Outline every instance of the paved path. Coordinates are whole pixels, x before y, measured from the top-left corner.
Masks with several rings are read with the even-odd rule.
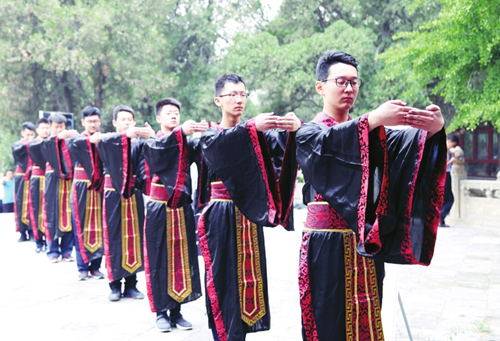
[[[183,306],[183,315],[195,325],[192,331],[174,330],[170,333],[159,333],[155,327],[155,315],[151,313],[147,300],[124,299],[113,303],[106,300],[109,290],[107,280],[77,281],[76,263],[49,263],[45,255],[34,253],[35,246],[32,242],[17,243],[12,214],[0,214],[0,239],[2,243],[0,254],[3,264],[1,275],[0,314],[1,340],[121,340],[211,340],[211,334],[207,326],[205,312],[205,297]],[[412,266],[390,266],[387,270],[383,312],[388,340],[408,340],[403,318],[398,305],[390,303],[399,288],[414,340],[500,340],[500,230],[486,227],[477,228],[456,224],[448,229],[440,229],[434,261],[430,267]],[[270,331],[247,335],[247,340],[292,341],[301,339],[297,279],[298,253],[300,242],[300,226],[305,216],[305,210],[296,210],[297,232],[286,232],[282,228],[266,229],[266,238],[272,327]],[[145,291],[144,273],[138,275],[140,291]]]

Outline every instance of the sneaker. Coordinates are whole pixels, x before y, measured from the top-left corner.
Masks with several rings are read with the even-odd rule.
[[[58,263],[59,259],[58,261],[58,257],[54,256],[49,256],[49,261],[52,263]]]
[[[126,288],[123,293],[122,297],[136,299],[144,299],[144,294],[138,290],[136,289],[138,288],[135,287],[131,288]]]
[[[40,253],[42,250],[42,248],[41,247],[37,247],[35,250],[36,253]]]
[[[70,255],[65,255],[67,256],[62,257],[62,261],[69,262],[73,262],[76,260]]]
[[[182,314],[180,314],[175,317],[171,319],[171,325],[174,327],[176,327],[181,330],[191,330],[192,328],[192,324],[183,318]]]
[[[92,270],[91,272],[91,276],[97,279],[104,279],[105,277],[105,275],[101,272],[98,270]]]
[[[43,247],[42,245],[42,250],[40,251],[45,252],[47,251],[47,246],[45,245]]]
[[[111,292],[108,297],[109,301],[119,301],[121,298],[121,293],[119,289],[111,289]]]
[[[83,281],[88,279],[91,277],[88,275],[88,271],[80,271],[78,277],[80,281]]]
[[[170,332],[171,330],[171,325],[166,314],[166,312],[162,312],[161,314],[157,316],[156,321],[156,325],[158,329],[162,332]]]

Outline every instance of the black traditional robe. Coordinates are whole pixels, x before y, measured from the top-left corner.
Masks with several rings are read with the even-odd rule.
[[[143,238],[144,204],[142,191],[146,181],[143,152],[144,139],[129,139],[125,133],[115,133],[106,137],[98,143],[97,148],[105,170],[103,224],[104,249],[108,276],[110,282],[133,275],[143,270]]]
[[[192,191],[190,167],[196,156],[200,154],[199,139],[187,139],[180,127],[167,136],[160,132],[157,137],[149,139],[144,148],[144,152],[149,170],[153,177],[147,207],[147,212],[144,241],[146,279],[151,310],[156,313],[177,308],[180,303],[186,303],[197,299],[202,295],[196,241],[196,229],[191,196]]]
[[[45,174],[45,178],[44,199],[43,203],[44,207],[43,211],[44,215],[44,226],[46,238],[50,242],[62,236],[67,233],[73,233],[72,228],[72,224],[70,200],[73,172],[71,159],[67,143],[71,143],[69,138],[68,140],[60,139],[56,136],[53,136],[43,141],[41,148],[44,158],[47,160]]]
[[[102,210],[102,196],[104,180],[103,169],[98,153],[97,148],[95,144],[90,143],[88,135],[84,132],[79,136],[73,139],[70,151],[74,164],[74,177],[72,193],[72,204],[74,216],[76,233],[80,253],[84,263],[88,263],[95,259],[101,258],[104,254]]]
[[[29,228],[29,212],[28,207],[29,197],[29,181],[31,165],[31,161],[29,158],[28,143],[22,139],[15,142],[12,146],[12,151],[16,166],[16,170],[14,179],[15,181],[14,210],[15,212],[16,232],[26,233]]]
[[[433,253],[442,201],[446,146],[444,130],[427,140],[427,132],[415,129],[391,130],[380,127],[369,133],[367,115],[339,124],[324,113],[319,113],[314,120],[300,128],[297,134],[297,159],[303,171],[305,182],[303,190],[304,203],[309,205],[301,249],[299,276],[299,284],[304,340],[383,340],[383,335],[380,312],[384,261],[403,264],[429,264]]]
[[[297,166],[294,156],[294,133],[257,132],[253,118],[230,129],[222,129],[214,126],[203,133],[201,140],[202,151],[208,180],[212,181],[209,190],[211,197],[198,222],[199,243],[206,269],[207,308],[210,328],[216,328],[219,340],[244,340],[246,333],[270,329],[270,319],[265,248],[264,244],[263,225],[270,226],[282,225],[289,230],[293,230],[293,225],[289,225]],[[280,138],[285,139],[286,150],[279,153],[283,161],[279,178],[277,178],[269,146],[275,146],[273,139]]]
[[[47,161],[43,155],[41,148],[42,146],[42,139],[38,137],[30,142],[29,147],[29,156],[32,161],[32,165],[30,177],[29,206],[28,205],[30,219],[30,223],[34,237],[37,241],[43,235],[45,235],[45,230],[43,224],[43,202],[44,198],[43,195],[45,183],[45,166]]]

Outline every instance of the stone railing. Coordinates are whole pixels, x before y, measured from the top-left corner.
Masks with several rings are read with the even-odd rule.
[[[452,183],[452,190],[454,195],[455,201],[449,216],[451,219],[455,219],[463,221],[469,224],[480,225],[487,225],[500,226],[500,181],[490,180],[472,180],[466,179],[466,173],[464,165],[458,165],[454,164],[451,171]]]

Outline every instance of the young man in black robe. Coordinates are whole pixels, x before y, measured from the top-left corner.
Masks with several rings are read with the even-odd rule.
[[[31,163],[29,159],[28,144],[35,136],[35,126],[30,122],[25,122],[22,124],[21,135],[23,137],[12,145],[12,152],[16,164],[15,181],[14,209],[15,213],[16,231],[20,233],[19,243],[31,239],[31,231],[29,225],[28,197],[29,195],[29,180],[31,167]]]
[[[100,139],[97,148],[105,170],[103,216],[103,230],[106,264],[111,291],[108,297],[110,301],[119,301],[122,296],[135,299],[143,299],[145,295],[136,288],[137,281],[136,273],[143,270],[143,234],[144,212],[143,192],[146,180],[143,152],[144,138],[154,137],[154,132],[150,127],[144,128],[136,128],[134,119],[135,113],[132,108],[121,104],[113,110],[113,124],[116,129],[117,133],[98,136],[92,142],[96,142]],[[122,294],[121,283],[122,279],[125,279],[124,289]]]
[[[386,102],[370,113],[351,119],[349,112],[356,99],[361,81],[358,77],[357,64],[353,57],[343,52],[329,51],[318,61],[316,90],[323,97],[324,107],[312,122],[303,125],[297,133],[297,159],[304,175],[303,198],[308,210],[301,248],[299,276],[300,299],[304,340],[383,340],[381,317],[381,301],[383,273],[383,261],[408,264],[429,264],[433,254],[443,190],[445,153],[443,120],[439,107],[431,105],[424,110],[415,109],[398,100]],[[409,125],[408,129],[392,130],[383,126]]]
[[[181,103],[173,98],[166,98],[158,101],[155,106],[156,119],[161,128],[156,137],[148,139],[144,150],[148,168],[152,177],[150,196],[147,206],[147,213],[145,229],[145,266],[148,295],[152,311],[157,313],[156,324],[159,331],[168,332],[172,326],[185,330],[192,329],[192,324],[184,319],[180,312],[182,304],[195,300],[202,295],[196,241],[196,229],[192,203],[192,183],[190,166],[201,152],[199,146],[199,139],[185,137],[195,132],[202,132],[208,128],[208,123],[189,120],[179,127]],[[168,309],[171,315],[166,315]]]
[[[46,245],[45,230],[43,224],[43,194],[45,183],[45,169],[46,161],[41,150],[41,142],[50,136],[50,125],[48,119],[42,116],[37,122],[36,131],[38,135],[36,139],[30,142],[29,147],[29,156],[32,161],[32,164],[30,176],[29,208],[30,223],[32,231],[36,244],[35,252],[38,253],[46,251]]]
[[[44,198],[43,203],[44,225],[45,235],[49,245],[47,255],[51,262],[57,263],[60,257],[62,261],[73,262],[74,258],[71,255],[73,248],[73,231],[71,209],[70,204],[71,184],[73,176],[72,164],[67,143],[72,143],[68,140],[79,134],[76,130],[66,130],[66,124],[67,120],[65,116],[59,113],[53,113],[49,118],[49,122],[52,136],[40,142],[42,154],[46,160]]]
[[[200,248],[205,262],[206,274],[207,306],[209,324],[215,340],[245,340],[246,333],[267,330],[271,327],[267,283],[267,276],[263,226],[274,226],[281,224],[288,229],[293,229],[291,214],[293,192],[297,168],[294,158],[294,133],[302,123],[292,112],[283,117],[276,117],[272,113],[262,114],[245,122],[241,120],[248,96],[246,86],[241,76],[234,74],[225,74],[215,82],[215,104],[222,109],[222,122],[214,125],[201,136],[203,163],[210,186],[211,197],[198,222],[198,228]],[[279,178],[276,173],[269,148],[274,139],[282,139],[285,150],[281,152],[282,161]],[[281,132],[272,131],[266,134],[262,132],[281,127]]]
[[[74,227],[74,238],[76,259],[79,275],[79,280],[85,280],[91,277],[101,279],[105,277],[100,268],[104,252],[102,226],[102,205],[103,177],[96,145],[90,142],[90,137],[99,132],[101,121],[101,114],[99,108],[88,106],[83,109],[81,123],[85,130],[82,134],[73,139],[70,151],[74,164],[74,176],[71,205],[73,209]]]

